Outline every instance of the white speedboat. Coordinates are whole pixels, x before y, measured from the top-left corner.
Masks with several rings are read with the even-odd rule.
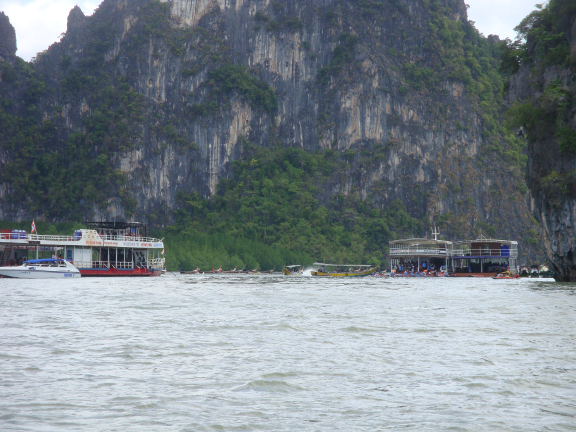
[[[38,259],[26,261],[21,266],[0,267],[0,277],[33,279],[56,278],[79,278],[81,275],[78,269],[74,265],[67,261],[62,259]]]

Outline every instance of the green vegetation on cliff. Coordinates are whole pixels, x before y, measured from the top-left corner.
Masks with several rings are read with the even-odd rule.
[[[546,69],[553,66],[567,68],[576,66],[576,54],[570,52],[570,28],[576,15],[576,3],[569,0],[552,0],[544,6],[537,5],[538,9],[529,14],[516,28],[518,36],[515,42],[508,40],[501,45],[502,72],[509,74],[517,73],[522,65],[533,69],[531,74],[536,83]],[[556,78],[547,83],[540,91],[540,97],[516,103],[508,112],[509,124],[512,128],[523,128],[529,141],[544,141],[553,136],[557,140],[560,153],[576,154],[576,130],[570,122],[576,96],[576,86],[569,86],[560,79]]]
[[[541,233],[542,243],[557,281],[576,281],[576,240],[573,227],[575,223],[574,209],[576,204],[576,37],[576,3],[572,0],[550,0],[528,15],[516,29],[518,36],[515,42],[508,41],[502,46],[503,71],[510,74],[508,99],[514,103],[508,112],[508,122],[513,129],[527,138],[529,159],[527,174],[527,184],[530,189],[534,207],[534,215],[541,223]]]
[[[499,45],[482,36],[472,23],[449,19],[446,9],[437,2],[431,1],[431,9],[430,36],[426,44],[431,56],[421,60],[422,66],[408,64],[405,68],[411,86],[417,88],[435,89],[443,82],[464,84],[466,95],[474,110],[481,113],[483,134],[487,144],[483,150],[483,158],[496,158],[503,159],[517,167],[517,181],[521,183],[527,159],[525,143],[508,130],[502,120],[504,79],[499,70],[500,62]]]
[[[566,88],[558,78],[548,84],[540,97],[536,100],[514,104],[507,113],[509,124],[513,129],[522,127],[531,141],[546,140],[550,137],[555,137],[559,145],[559,152],[576,154],[576,130],[569,125],[570,114],[574,106],[574,100],[576,96],[576,88]]]
[[[170,268],[189,269],[198,265],[204,268],[217,267],[222,264],[243,267],[277,268],[289,262],[307,264],[319,259],[336,262],[363,262],[378,265],[386,261],[388,240],[404,235],[416,235],[423,231],[423,223],[409,216],[401,202],[395,201],[384,209],[379,209],[368,199],[362,199],[356,194],[319,194],[319,188],[323,187],[334,173],[344,173],[346,161],[331,151],[312,153],[292,148],[274,150],[255,146],[244,139],[246,154],[242,161],[234,162],[234,180],[221,180],[216,194],[210,199],[205,199],[195,192],[179,194],[179,208],[176,212],[177,224],[167,229],[166,242],[172,253],[166,256]],[[318,196],[329,196],[329,202],[321,203]]]
[[[49,116],[45,119],[38,103],[43,96],[50,97],[54,89],[48,90],[31,65],[18,60],[14,68],[19,80],[8,84],[0,95],[0,145],[3,150],[11,153],[11,159],[0,172],[0,181],[10,185],[10,194],[4,199],[11,203],[24,204],[28,211],[50,217],[65,217],[72,220],[80,218],[95,204],[105,208],[110,192],[115,191],[121,197],[129,212],[134,210],[135,203],[126,189],[125,174],[114,168],[113,153],[125,150],[142,113],[142,96],[135,92],[125,80],[104,75],[86,76],[74,71],[67,75],[60,90],[65,95],[82,91],[89,95],[89,102],[98,101],[90,115],[83,120],[84,132],[73,132],[63,138],[60,118],[65,106],[51,105]],[[5,96],[16,86],[24,93],[25,109],[19,109],[17,102]]]
[[[276,111],[278,106],[278,101],[277,96],[273,88],[266,83],[252,76],[248,68],[240,65],[226,64],[226,65],[209,72],[209,79],[202,83],[202,88],[208,88],[208,94],[205,100],[200,104],[193,104],[188,111],[194,116],[206,115],[212,112],[217,112],[222,104],[229,102],[229,96],[235,92],[242,96],[254,108],[268,113],[272,113]]]
[[[517,72],[522,64],[533,65],[543,68],[554,65],[568,67],[575,62],[570,52],[569,33],[572,23],[571,18],[576,12],[576,4],[570,0],[551,0],[546,4],[536,4],[537,9],[524,18],[520,24],[516,27],[517,37],[515,41],[505,40],[501,46],[501,56],[502,60],[501,71],[508,74],[513,74]]]

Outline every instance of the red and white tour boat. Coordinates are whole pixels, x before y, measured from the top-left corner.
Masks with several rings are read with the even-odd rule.
[[[29,234],[22,230],[3,230],[0,234],[0,267],[21,265],[24,261],[44,255],[72,262],[83,277],[94,276],[160,276],[165,264],[163,239],[147,237],[147,228],[144,224],[135,222],[89,222],[85,224],[88,228],[78,230],[71,236]]]

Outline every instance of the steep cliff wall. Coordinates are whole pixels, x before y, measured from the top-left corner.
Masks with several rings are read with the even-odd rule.
[[[16,36],[14,28],[9,21],[9,17],[2,12],[0,12],[0,60],[10,60],[14,57],[17,50]]]
[[[525,19],[519,28],[521,36],[527,39],[524,45],[510,46],[511,67],[516,70],[509,83],[508,101],[511,106],[510,114],[512,121],[529,140],[527,179],[534,201],[534,214],[541,223],[543,243],[547,255],[552,264],[558,280],[576,281],[576,107],[574,103],[576,96],[576,6],[573,1],[551,1],[544,10],[537,11]]]
[[[347,167],[332,174],[330,181],[320,186],[317,198],[328,206],[332,194],[357,195],[382,207],[399,198],[414,217],[439,224],[447,235],[462,237],[480,234],[520,239],[525,253],[537,256],[522,170],[523,160],[521,141],[506,133],[500,121],[502,79],[498,73],[498,47],[481,36],[468,22],[464,0],[331,0],[270,2],[266,0],[176,0],[172,2],[105,0],[92,17],[85,17],[77,7],[70,13],[67,34],[38,57],[31,66],[15,65],[20,81],[2,89],[11,102],[5,111],[17,122],[30,117],[30,105],[34,105],[36,128],[21,140],[34,142],[23,146],[12,134],[5,140],[2,178],[0,218],[18,218],[43,212],[47,218],[64,218],[72,214],[106,218],[134,217],[152,222],[167,221],[179,191],[197,191],[207,198],[215,193],[220,178],[233,178],[232,161],[247,158],[246,143],[269,147],[299,147],[311,152],[333,150]],[[65,185],[74,202],[58,201],[55,185]],[[41,185],[38,195],[24,199],[21,194],[32,190],[32,180]],[[31,174],[21,170],[30,163],[36,167]],[[50,166],[66,166],[62,172],[50,171]],[[74,160],[90,160],[78,167]],[[26,92],[28,100],[17,98]]]

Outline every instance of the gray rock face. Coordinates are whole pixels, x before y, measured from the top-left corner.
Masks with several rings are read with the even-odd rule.
[[[534,205],[533,212],[540,224],[544,249],[558,280],[565,281],[576,281],[576,157],[573,151],[562,150],[558,138],[554,135],[557,128],[555,124],[559,103],[567,103],[567,110],[565,114],[566,126],[576,132],[576,105],[569,101],[574,93],[574,85],[576,81],[576,16],[573,16],[567,29],[566,35],[570,45],[572,68],[543,65],[534,54],[538,48],[532,39],[528,41],[529,54],[537,59],[525,65],[511,78],[507,100],[509,104],[527,102],[541,110],[539,116],[551,116],[551,122],[539,124],[540,132],[529,142],[528,151],[527,183],[530,189]],[[556,95],[552,95],[546,90],[552,87],[556,88]]]
[[[67,19],[67,32],[72,32],[82,27],[85,23],[86,18],[84,14],[81,9],[76,5],[70,12]]]
[[[17,46],[15,30],[11,24],[7,15],[0,11],[0,59],[7,60],[13,58],[15,55],[17,50]]]
[[[116,167],[125,173],[138,204],[135,219],[144,220],[175,207],[177,192],[195,190],[207,197],[215,193],[219,179],[233,177],[231,162],[242,157],[246,141],[261,146],[291,146],[313,151],[330,149],[349,156],[348,172],[335,173],[329,183],[322,186],[317,198],[327,201],[331,193],[358,194],[383,206],[395,199],[403,200],[413,215],[434,220],[443,215],[451,215],[446,224],[454,235],[464,237],[478,234],[482,224],[495,227],[497,236],[522,240],[532,225],[525,196],[517,189],[523,175],[518,168],[489,153],[482,112],[470,98],[465,83],[445,77],[437,92],[411,89],[404,71],[409,65],[426,61],[431,16],[428,4],[419,0],[382,1],[376,9],[360,10],[354,1],[318,0],[286,0],[278,3],[265,0],[172,0],[170,28],[186,31],[186,38],[178,41],[163,39],[160,31],[146,39],[141,32],[146,1],[105,0],[93,17],[86,17],[76,6],[68,17],[68,34],[37,63],[37,70],[57,87],[63,78],[61,58],[70,58],[72,66],[81,60],[89,41],[87,34],[103,22],[109,23],[110,46],[104,56],[105,69],[125,78],[145,99],[146,113],[128,149],[114,156]],[[278,111],[263,112],[237,93],[219,101],[217,110],[198,116],[189,115],[192,105],[209,102],[210,71],[228,62],[246,66],[255,77],[271,85],[278,96]],[[44,101],[44,106],[62,106],[60,121],[71,131],[83,131],[83,121],[95,112],[88,96],[81,93]],[[92,218],[126,218],[125,207],[113,196],[107,209],[94,208]],[[449,19],[467,23],[465,1],[442,1],[438,3],[449,10]],[[346,64],[338,66],[334,59],[348,40],[341,35],[355,35],[359,42],[352,47]],[[364,18],[378,12],[383,18],[368,27]],[[176,135],[197,146],[180,148],[175,140]],[[7,206],[0,208],[0,217],[16,216]],[[170,123],[176,134],[161,132]],[[320,79],[322,69],[327,72],[324,81]],[[149,22],[149,33],[156,31]]]

